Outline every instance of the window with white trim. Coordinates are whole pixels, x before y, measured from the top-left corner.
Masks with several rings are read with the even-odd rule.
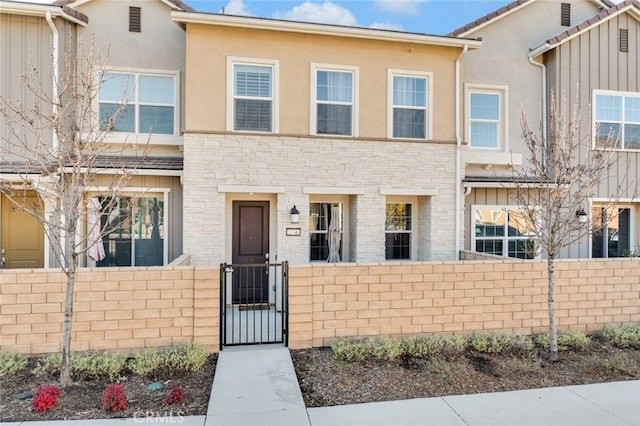
[[[395,138],[430,139],[430,95],[431,73],[406,72],[398,70],[389,70],[389,100],[390,104],[389,119],[390,126],[388,137]]]
[[[177,127],[177,91],[176,86],[177,74],[165,74],[111,71],[99,74],[100,84],[98,95],[98,110],[100,129],[111,128],[113,132],[139,133],[145,134],[149,133],[175,135]]]
[[[337,202],[310,202],[309,209],[310,261],[340,262],[344,260],[344,207],[343,203]]]
[[[594,91],[594,116],[593,120],[594,148],[630,150],[640,150],[640,93],[633,92]]]
[[[480,148],[497,149],[501,148],[503,120],[502,101],[503,94],[499,91],[472,89],[469,92],[468,103],[469,107],[468,116],[468,123],[469,145],[473,148]]]
[[[412,256],[412,204],[408,203],[386,203],[385,233],[385,258],[388,260],[409,260]]]
[[[592,244],[592,258],[603,258],[626,257],[631,255],[633,244],[632,226],[633,222],[632,215],[632,209],[620,206],[610,206],[612,207],[594,205],[592,209],[592,222],[593,230],[591,238]]]
[[[106,257],[95,264],[99,267],[124,266],[159,266],[164,264],[164,243],[166,236],[164,194],[146,194],[121,196],[114,199],[110,197],[97,197],[101,207],[101,239]]]
[[[537,257],[537,247],[533,224],[528,219],[522,210],[515,207],[487,206],[472,206],[472,251],[492,254],[500,256],[527,259],[531,259]]]
[[[272,133],[277,131],[277,101],[278,61],[261,59],[256,59],[228,57],[228,92],[230,96],[228,105],[227,128],[234,131],[261,132]]]
[[[357,110],[356,105],[358,81],[358,71],[356,67],[325,66],[312,63],[312,109],[311,113],[312,121],[311,126],[313,134],[324,135],[357,136]]]

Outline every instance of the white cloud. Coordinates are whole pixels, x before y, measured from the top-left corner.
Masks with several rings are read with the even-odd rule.
[[[398,14],[417,15],[420,13],[419,7],[421,3],[425,3],[429,0],[374,0],[374,6],[384,11]]]
[[[375,22],[370,25],[370,28],[377,29],[391,30],[398,31],[404,31],[404,29],[401,25],[397,24],[389,23],[383,23]]]
[[[225,14],[245,16],[252,16],[252,14],[242,0],[230,0],[224,8],[224,12]]]
[[[273,18],[280,19],[297,21],[321,23],[350,26],[357,26],[357,20],[349,10],[327,0],[322,3],[316,3],[307,1],[287,11],[278,11],[273,14]]]

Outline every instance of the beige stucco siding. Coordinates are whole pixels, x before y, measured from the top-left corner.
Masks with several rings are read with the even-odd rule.
[[[89,16],[89,25],[79,30],[79,36],[83,39],[85,50],[89,49],[92,37],[96,48],[100,51],[101,65],[108,69],[144,72],[158,72],[179,73],[179,97],[177,106],[180,119],[175,137],[169,137],[165,135],[154,135],[148,142],[153,145],[181,145],[180,133],[184,128],[184,105],[185,97],[183,88],[185,84],[185,31],[170,19],[170,8],[160,0],[138,0],[134,1],[118,0],[94,0],[77,6],[78,10]],[[129,6],[141,7],[141,32],[129,32]],[[119,141],[123,141],[125,137],[119,138],[117,134],[111,136]],[[126,138],[130,142],[136,138],[130,136]]]
[[[340,37],[188,24],[187,63],[188,74],[187,89],[188,114],[186,126],[188,131],[226,131],[227,85],[227,56],[279,61],[279,128],[281,134],[309,135],[311,63],[354,66],[359,68],[359,98],[355,100],[359,108],[359,136],[367,138],[387,138],[387,75],[389,68],[433,73],[433,139],[451,141],[455,139],[454,120],[454,62],[461,49]]]
[[[521,120],[522,114],[526,115],[534,129],[538,129],[541,120],[542,104],[542,70],[529,62],[528,53],[544,41],[564,31],[569,27],[560,26],[560,1],[537,0],[529,3],[513,12],[502,17],[491,25],[484,26],[466,36],[471,37],[481,37],[483,41],[482,47],[465,55],[464,64],[464,83],[475,87],[492,86],[505,89],[507,96],[506,113],[504,117],[506,124],[505,133],[500,151],[521,154],[525,164],[529,156],[522,139]],[[591,0],[566,1],[571,4],[571,25],[575,25],[598,13],[597,8]],[[486,164],[469,164],[466,170],[466,176],[512,175],[508,167],[495,167],[490,170],[483,169]],[[466,142],[469,138],[468,126],[465,124],[464,138]],[[468,100],[465,95],[464,101],[466,109]],[[478,150],[468,149],[472,152]]]

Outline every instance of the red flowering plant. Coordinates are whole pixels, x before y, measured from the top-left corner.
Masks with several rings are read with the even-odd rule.
[[[62,391],[58,386],[52,385],[39,385],[36,390],[34,397],[32,400],[32,409],[34,412],[41,413],[49,410],[54,408],[57,404],[58,400],[62,395]]]
[[[126,396],[124,392],[123,386],[119,384],[110,384],[104,391],[102,397],[102,409],[109,411],[113,413],[127,409],[128,405],[128,401]]]
[[[184,394],[184,390],[177,386],[172,388],[170,392],[163,398],[162,402],[164,405],[179,404],[183,404],[185,399]]]

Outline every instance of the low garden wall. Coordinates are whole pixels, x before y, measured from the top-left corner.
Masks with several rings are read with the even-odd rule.
[[[470,334],[481,332],[538,333],[547,328],[546,263],[538,261],[481,261],[359,264],[329,264],[289,265],[289,347],[296,348],[323,346],[340,337],[353,336],[432,334]],[[189,342],[201,343],[212,352],[219,351],[219,269],[210,267],[169,266],[142,268],[104,268],[84,269],[77,275],[72,343],[73,350],[129,350]],[[601,329],[606,325],[640,323],[640,258],[599,260],[562,260],[557,262],[556,306],[560,328],[593,331]],[[37,354],[59,351],[63,315],[65,275],[56,270],[0,270],[0,350]]]
[[[129,351],[133,349],[190,342],[201,343],[211,352],[219,351],[219,271],[214,269],[183,266],[170,267],[82,269],[78,274],[75,288],[72,350],[114,350]],[[65,274],[57,270],[8,270],[0,270],[0,350],[35,354],[55,352],[60,348],[64,303]]]
[[[519,261],[502,260],[429,263],[375,264],[317,264],[290,267],[290,348],[322,347],[339,337],[358,336],[429,334],[471,334],[481,332],[503,332],[527,334],[542,332],[548,327],[546,261]],[[561,260],[556,263],[556,310],[560,329],[596,331],[609,324],[640,323],[640,260],[636,258],[599,260]]]

